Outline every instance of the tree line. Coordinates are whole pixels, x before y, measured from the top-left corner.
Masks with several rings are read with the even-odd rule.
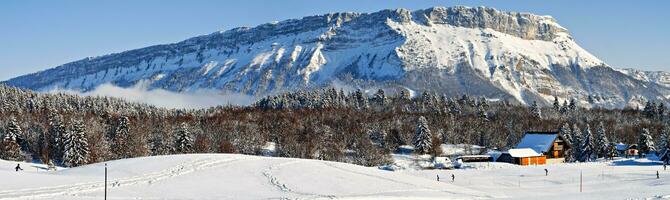
[[[570,161],[584,161],[606,155],[615,142],[640,143],[643,130],[647,131],[646,141],[657,143],[656,148],[667,148],[659,144],[667,144],[668,113],[662,103],[649,103],[641,110],[634,108],[612,109],[587,108],[585,103],[567,99],[561,104],[556,97],[553,106],[539,106],[536,102],[528,106],[506,101],[467,96],[448,96],[427,92],[412,96],[407,89],[390,95],[383,90],[368,92],[357,90],[347,92],[333,88],[285,93],[261,98],[251,106],[221,106],[204,109],[169,109],[107,97],[86,97],[62,93],[52,94],[41,93],[0,85],[0,135],[2,139],[0,157],[7,160],[28,160],[67,166],[75,166],[115,159],[145,156],[190,153],[235,153],[260,155],[268,142],[275,143],[274,156],[328,160],[374,166],[391,162],[390,154],[403,145],[412,145],[418,153],[440,154],[438,146],[443,143],[480,145],[492,149],[504,150],[513,147],[521,138],[525,131],[560,131],[574,146]],[[590,131],[590,127],[598,127],[595,136]]]

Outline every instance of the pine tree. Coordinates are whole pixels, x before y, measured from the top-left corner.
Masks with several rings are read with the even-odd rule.
[[[659,121],[663,122],[665,118],[666,108],[663,102],[660,102],[657,108],[657,115],[659,119]]]
[[[558,98],[555,95],[554,97],[553,108],[555,112],[559,112],[561,108]]]
[[[658,112],[657,107],[655,102],[649,101],[645,104],[644,110],[643,108],[643,113],[649,118],[653,118],[657,116]]]
[[[82,165],[87,163],[89,154],[89,148],[87,139],[85,135],[85,128],[83,122],[80,120],[75,120],[72,125],[71,130],[67,131],[64,137],[64,151],[63,162],[65,166],[70,167],[74,167]]]
[[[178,153],[191,153],[193,150],[194,139],[191,133],[190,132],[188,125],[184,121],[177,129],[174,137],[175,139],[175,152]]]
[[[602,120],[599,124],[597,131],[597,134],[594,146],[595,146],[596,150],[596,155],[599,157],[606,157],[608,152],[609,144],[610,144],[608,138],[607,139],[605,128],[603,123]]]
[[[659,150],[665,150],[670,151],[670,128],[669,126],[665,125],[661,131],[659,144],[658,147]]]
[[[18,142],[18,138],[22,135],[22,131],[15,118],[11,117],[6,127],[6,131],[3,137],[1,147],[2,145],[2,151],[0,155],[2,159],[6,160],[19,161],[23,160],[21,148]]]
[[[413,143],[416,152],[423,154],[430,152],[432,149],[432,135],[425,117],[421,116],[418,121],[415,134],[413,141]]]
[[[564,157],[566,158],[566,162],[575,162],[573,153],[574,153],[573,147],[574,148],[573,140],[573,136],[572,132],[568,123],[566,123],[560,128],[559,133],[563,139],[566,145],[572,148],[566,148],[564,152]]]
[[[48,116],[48,140],[51,152],[49,154],[52,160],[62,160],[63,155],[64,151],[64,137],[67,131],[65,126],[62,121],[62,118],[58,115],[52,112]]]
[[[114,154],[115,154],[117,158],[127,158],[131,157],[132,152],[131,151],[130,140],[129,125],[128,127],[129,119],[125,116],[121,116],[115,129],[112,141],[112,150]]]
[[[570,101],[569,105],[568,107],[570,111],[575,111],[577,107],[577,104],[575,99],[573,97]]]
[[[380,88],[374,96],[374,99],[377,104],[378,105],[383,107],[384,106],[388,103],[388,101],[384,92],[385,91],[381,89]]]
[[[587,123],[587,125],[582,136],[581,146],[581,150],[580,161],[591,161],[592,158],[594,153],[595,148],[594,147],[594,138],[590,129],[590,127]]]
[[[560,113],[563,114],[567,113],[569,110],[569,108],[567,100],[566,99],[560,109]]]
[[[533,115],[536,119],[540,119],[542,116],[541,114],[541,110],[538,105],[536,101],[534,101],[531,107],[531,111]]]
[[[574,157],[570,158],[574,161],[580,161],[582,157],[583,153],[583,148],[582,150],[583,143],[582,145],[583,141],[582,133],[577,124],[573,124],[572,133],[572,147],[573,151],[572,156]]]
[[[486,104],[479,104],[477,108],[477,114],[478,118],[484,121],[488,121],[489,120],[489,116],[486,107],[489,107],[484,105]]]
[[[655,151],[655,148],[652,136],[647,128],[643,128],[640,134],[638,145],[639,151],[642,155],[643,157],[650,152]]]

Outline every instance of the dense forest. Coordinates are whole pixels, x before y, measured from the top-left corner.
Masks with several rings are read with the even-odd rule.
[[[514,146],[526,131],[559,131],[576,147],[569,161],[587,161],[593,158],[606,156],[613,143],[645,144],[648,152],[665,148],[670,144],[668,134],[668,113],[663,103],[648,102],[644,109],[630,108],[607,110],[581,105],[573,100],[560,102],[557,98],[552,106],[542,107],[535,103],[529,106],[468,96],[443,96],[426,91],[411,98],[408,90],[389,95],[382,90],[366,93],[360,90],[347,92],[333,88],[286,93],[261,99],[249,106],[222,106],[199,110],[168,109],[106,97],[86,97],[62,93],[54,94],[41,93],[0,85],[0,158],[8,160],[29,160],[65,166],[75,166],[115,159],[144,156],[187,153],[235,153],[259,155],[266,143],[272,142],[277,146],[273,156],[318,159],[346,162],[369,166],[381,165],[391,162],[389,155],[402,145],[413,145],[418,153],[440,154],[438,145],[443,143],[480,145],[492,149],[504,150]]]

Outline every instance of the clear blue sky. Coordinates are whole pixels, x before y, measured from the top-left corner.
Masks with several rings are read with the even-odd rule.
[[[651,1],[570,0],[552,1],[410,1],[348,0],[325,1],[317,0],[263,0],[223,1],[191,0],[187,1],[161,0],[121,0],[109,1],[67,0],[57,1],[5,0],[0,2],[0,80],[38,71],[90,56],[96,56],[158,44],[177,42],[195,36],[242,26],[253,26],[267,22],[342,11],[371,12],[388,8],[420,9],[436,6],[450,6],[457,5],[494,7],[501,10],[528,12],[555,17],[562,26],[567,27],[580,45],[612,66],[670,71],[670,1],[665,0]]]

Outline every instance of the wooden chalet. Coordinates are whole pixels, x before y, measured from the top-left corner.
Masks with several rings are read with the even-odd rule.
[[[517,145],[516,148],[529,148],[545,156],[547,160],[547,163],[557,163],[565,161],[565,151],[570,148],[564,140],[562,136],[557,132],[526,132],[524,136],[521,140]]]
[[[565,162],[565,151],[570,148],[558,132],[536,132],[526,132],[521,140],[514,149],[511,149],[507,152],[502,154],[498,161],[503,162],[508,162],[523,165],[530,165]]]

